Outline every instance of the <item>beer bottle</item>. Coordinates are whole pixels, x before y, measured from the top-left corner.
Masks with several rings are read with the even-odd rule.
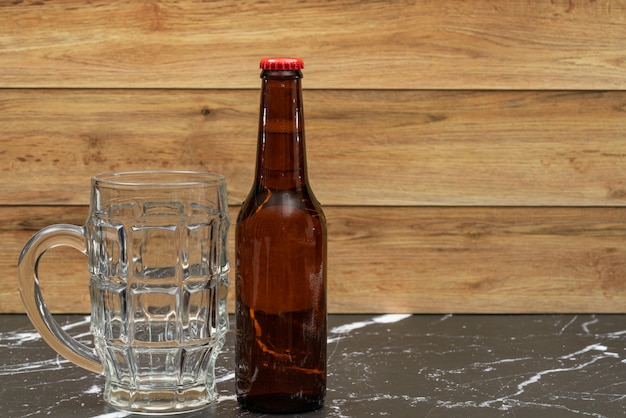
[[[241,406],[250,410],[273,413],[293,413],[316,409],[323,405],[326,389],[326,290],[327,250],[325,216],[308,183],[306,162],[301,80],[303,63],[299,58],[267,58],[260,62],[262,85],[255,179],[252,188],[239,213],[236,225],[236,394]]]

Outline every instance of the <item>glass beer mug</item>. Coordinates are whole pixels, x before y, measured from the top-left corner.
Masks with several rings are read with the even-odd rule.
[[[225,180],[220,174],[195,172],[153,171],[102,174],[92,178],[90,212],[85,226],[55,225],[44,228],[29,240],[22,252],[18,265],[20,292],[29,317],[46,342],[60,354],[81,367],[106,376],[104,400],[111,405],[123,410],[147,413],[171,413],[202,408],[216,399],[214,368],[216,358],[223,345],[228,325],[226,302],[229,266],[226,242],[229,222]],[[37,275],[40,257],[50,248],[63,245],[71,247],[87,254],[90,276],[91,326],[96,352],[67,335],[55,321],[44,303]]]

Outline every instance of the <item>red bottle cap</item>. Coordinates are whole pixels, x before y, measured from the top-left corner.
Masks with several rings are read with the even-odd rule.
[[[262,59],[260,63],[260,67],[262,70],[279,71],[300,70],[304,68],[304,64],[302,59],[293,57],[295,58],[266,58]]]

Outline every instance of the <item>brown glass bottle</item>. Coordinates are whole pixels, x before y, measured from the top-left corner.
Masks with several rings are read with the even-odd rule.
[[[300,59],[265,59],[261,61],[262,92],[255,180],[251,191],[242,206],[236,225],[236,392],[239,403],[244,408],[261,412],[292,413],[316,409],[323,405],[326,389],[326,228],[324,215],[308,184],[306,163],[301,84],[303,63]]]

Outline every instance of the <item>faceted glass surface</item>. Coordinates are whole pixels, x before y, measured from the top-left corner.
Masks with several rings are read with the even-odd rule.
[[[130,201],[117,202],[92,213],[86,227],[89,243],[92,310],[92,329],[98,354],[103,364],[106,377],[105,398],[112,405],[126,410],[144,412],[177,412],[201,407],[215,400],[214,363],[223,344],[228,325],[226,304],[229,264],[226,243],[229,221],[224,201],[220,205],[188,199],[167,200],[138,198]]]

